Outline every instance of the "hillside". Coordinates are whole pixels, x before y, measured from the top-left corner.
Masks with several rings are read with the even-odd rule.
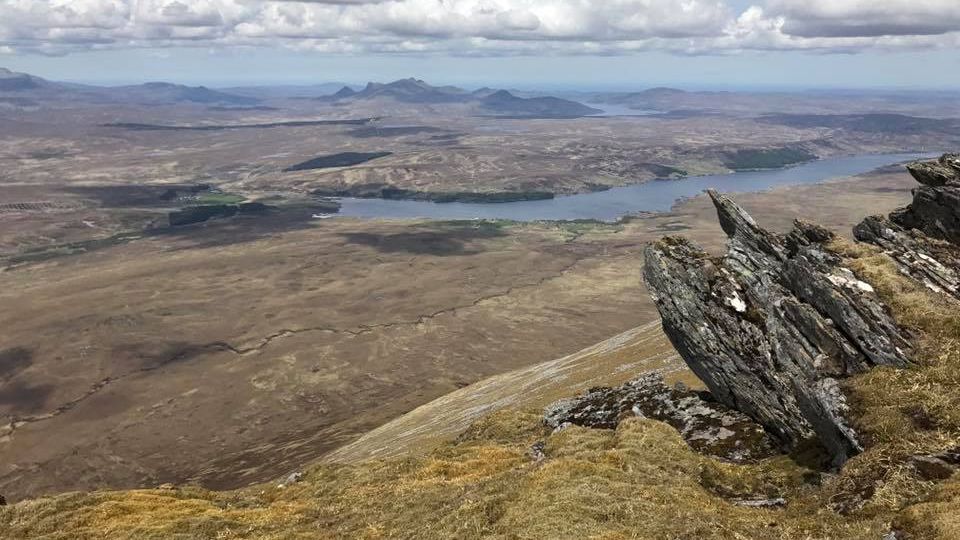
[[[163,82],[150,82],[136,85],[116,86],[97,86],[73,84],[49,81],[29,74],[15,72],[0,67],[0,97],[7,96],[37,101],[101,103],[152,105],[188,103],[193,104],[254,105],[260,102],[258,98],[240,95],[214,90],[201,86],[193,87]]]
[[[675,366],[667,349],[657,343],[656,325],[635,330],[566,358],[487,381],[446,402],[442,399],[413,413],[403,424],[386,425],[384,442],[414,434],[425,417],[449,427],[486,412],[469,404],[471,394],[505,409],[478,419],[457,437],[415,458],[380,453],[340,454],[349,464],[322,462],[274,482],[227,493],[167,485],[151,490],[65,494],[0,508],[0,526],[7,538],[589,538],[955,539],[960,531],[960,483],[955,473],[960,461],[960,381],[955,378],[960,361],[960,253],[959,160],[948,155],[937,161],[909,166],[920,184],[910,205],[887,216],[871,216],[855,228],[857,244],[816,226],[800,223],[787,235],[768,233],[729,198],[713,194],[719,220],[731,243],[724,258],[698,254],[690,241],[672,236],[648,247],[646,279],[664,319],[665,331],[688,365],[701,374],[711,393],[695,392],[708,408],[731,404],[761,424],[790,451],[761,459],[723,460],[693,450],[689,432],[636,414],[648,406],[621,400],[589,402],[637,387],[628,385],[598,390],[551,407],[551,414],[586,405],[590,411],[551,431],[536,406],[562,392],[566,373],[599,377],[605,362],[622,365],[624,354],[637,356],[636,370]],[[589,422],[603,411],[614,413],[614,429],[592,429]],[[681,406],[665,393],[658,401],[669,411]],[[769,362],[755,363],[754,352],[769,350]],[[818,393],[830,379],[840,393]],[[811,270],[797,275],[790,269],[809,262]],[[721,429],[711,432],[721,439],[738,437]],[[809,354],[810,365],[786,360]],[[827,406],[829,401],[846,398],[846,407]],[[779,329],[758,337],[751,328]],[[721,368],[701,371],[703,361]],[[523,396],[535,386],[538,399]],[[668,394],[689,395],[684,386]],[[832,313],[830,324],[818,319]]]

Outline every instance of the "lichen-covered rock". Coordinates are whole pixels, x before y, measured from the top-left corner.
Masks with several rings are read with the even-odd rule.
[[[911,204],[890,214],[889,219],[878,216],[868,217],[854,228],[854,235],[858,240],[878,246],[897,262],[902,272],[920,282],[933,291],[945,293],[960,299],[960,154],[945,154],[937,160],[911,163],[907,167],[916,180],[923,184],[914,190]]]
[[[731,199],[710,191],[722,227],[730,238],[727,255],[714,259],[685,239],[668,237],[647,247],[644,276],[662,318],[664,330],[682,357],[719,401],[752,417],[789,448],[815,434],[839,464],[862,450],[857,434],[846,419],[847,406],[838,381],[877,365],[906,366],[909,343],[869,284],[858,279],[824,244],[833,235],[824,229],[800,221],[789,235],[782,238],[763,229]]]
[[[569,424],[595,428],[614,429],[624,418],[637,416],[665,422],[676,428],[691,447],[701,452],[737,462],[751,461],[778,453],[778,445],[761,427],[744,414],[709,399],[699,393],[680,386],[671,388],[665,384],[660,373],[651,373],[614,388],[594,388],[579,397],[559,401],[545,409],[544,422],[551,427],[558,430]]]
[[[907,230],[880,216],[872,216],[867,218],[854,228],[854,235],[857,240],[878,246],[897,263],[902,272],[910,276],[934,292],[946,293],[960,300],[960,247],[944,241],[933,239],[916,230]]]

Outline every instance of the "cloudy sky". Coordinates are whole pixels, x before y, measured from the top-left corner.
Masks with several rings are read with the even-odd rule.
[[[0,0],[0,65],[52,78],[91,82],[117,83],[159,79],[208,84],[261,83],[358,82],[414,75],[443,83],[605,88],[668,84],[710,87],[923,87],[960,88],[960,0],[325,0],[303,1],[231,0]]]

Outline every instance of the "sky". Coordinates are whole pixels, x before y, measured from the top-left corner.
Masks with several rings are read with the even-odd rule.
[[[698,88],[913,88],[960,89],[960,11],[957,0],[329,0],[300,1],[246,0],[0,0],[0,66],[52,79],[115,85],[157,80],[212,86],[382,81],[415,76],[440,84],[578,89],[623,89],[664,85]]]

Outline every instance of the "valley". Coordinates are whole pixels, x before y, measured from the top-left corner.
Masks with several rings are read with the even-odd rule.
[[[234,218],[23,265],[1,273],[2,303],[19,307],[2,315],[4,354],[17,359],[0,400],[8,422],[0,452],[7,467],[0,478],[0,491],[13,498],[77,489],[198,482],[209,487],[233,488],[279,476],[346,444],[342,458],[428,447],[483,413],[507,404],[495,396],[521,395],[507,378],[461,415],[453,404],[444,409],[453,418],[441,427],[421,426],[413,439],[391,435],[390,421],[436,398],[486,378],[552,360],[656,320],[655,311],[640,282],[639,256],[646,242],[678,230],[718,250],[724,241],[708,202],[698,197],[665,212],[617,224],[405,221],[311,220],[271,228],[255,221]],[[873,173],[847,181],[789,188],[741,197],[763,223],[785,231],[798,208],[815,208],[810,217],[848,231],[861,211],[891,210],[912,186],[905,173]],[[580,365],[554,393],[530,393],[530,405],[598,383],[615,383],[632,376],[637,364],[677,369],[661,336],[647,333],[647,340],[605,363]],[[368,438],[357,438],[385,423]]]
[[[876,106],[912,121],[837,118],[831,96],[800,97],[789,118],[771,117],[783,98],[761,94],[724,97],[713,110],[693,111],[687,93],[661,95],[655,103],[623,102],[618,106],[650,105],[663,113],[606,117],[572,97],[487,89],[472,92],[411,79],[310,95],[155,84],[118,87],[81,87],[7,73],[0,88],[0,164],[0,303],[15,308],[0,311],[0,490],[10,501],[64,491],[190,483],[227,490],[273,479],[323,457],[343,461],[424,451],[484,414],[508,405],[534,406],[593,385],[621,383],[640,369],[659,369],[694,386],[656,326],[657,312],[640,282],[643,246],[665,234],[681,232],[718,251],[725,240],[699,190],[725,181],[754,215],[775,230],[786,230],[797,213],[846,232],[865,214],[890,211],[908,194],[912,181],[899,169],[870,170],[960,142],[949,106],[935,111],[915,100],[891,98]],[[637,205],[580,220],[541,221],[534,214],[514,219],[466,219],[515,205],[577,204],[591,197],[621,199],[621,190],[654,185],[672,187],[658,198],[638,191]],[[420,219],[413,216],[350,216],[354,198],[375,202],[476,205],[469,215]],[[832,160],[867,160],[846,172],[827,170]],[[864,170],[852,180],[818,183]],[[793,169],[728,174],[792,165]],[[616,98],[590,95],[590,104]],[[750,100],[750,113],[736,108]]]
[[[960,101],[958,0],[202,0],[0,0],[0,540],[959,540],[960,536]]]

